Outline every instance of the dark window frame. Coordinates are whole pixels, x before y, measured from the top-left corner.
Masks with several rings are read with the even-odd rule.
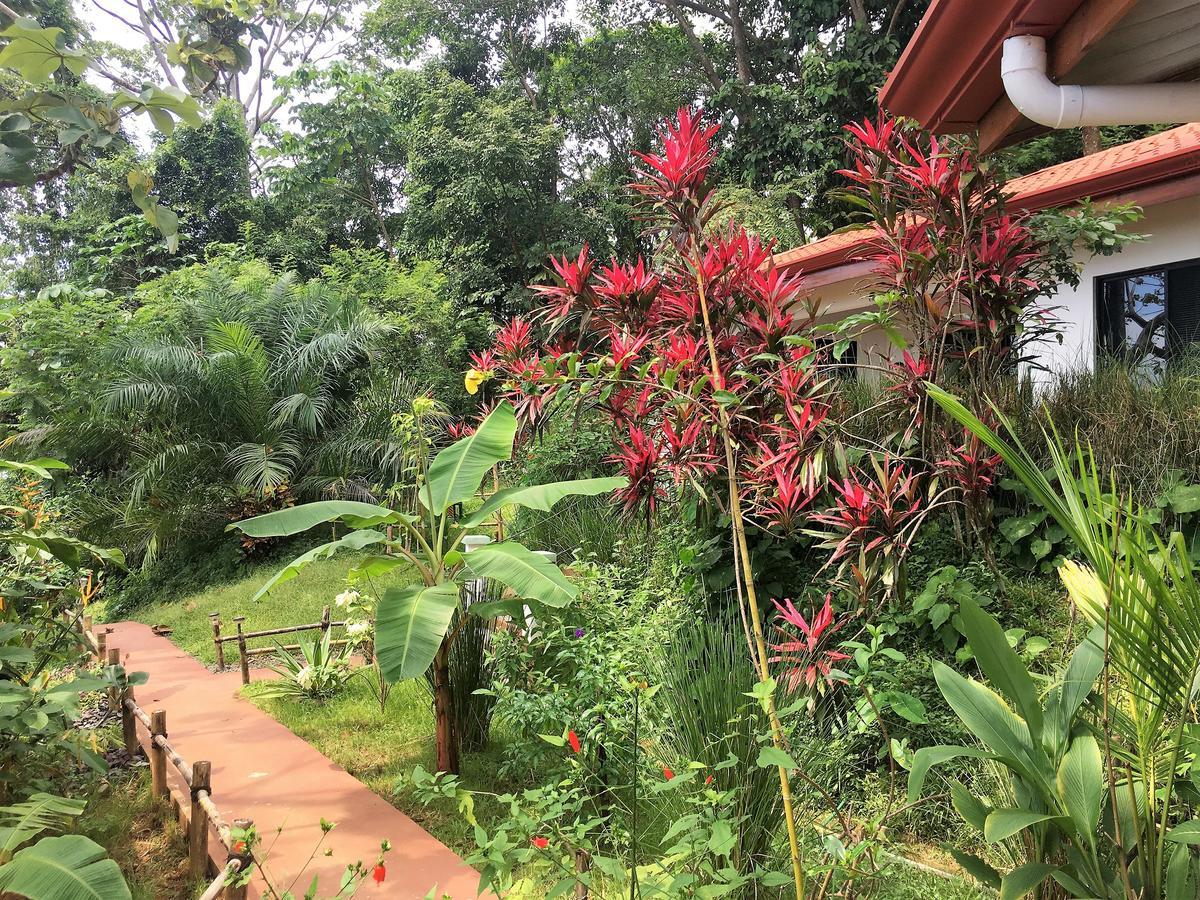
[[[1102,318],[1106,311],[1105,306],[1104,289],[1106,282],[1159,272],[1166,274],[1174,270],[1189,268],[1200,268],[1200,256],[1186,259],[1151,265],[1093,276],[1093,302],[1094,362],[1098,364],[1115,356],[1104,344],[1104,337],[1108,329]],[[1168,323],[1171,315],[1169,282],[1166,286],[1165,305]],[[1167,364],[1170,364],[1171,349],[1170,347],[1171,335],[1167,332],[1168,352]]]

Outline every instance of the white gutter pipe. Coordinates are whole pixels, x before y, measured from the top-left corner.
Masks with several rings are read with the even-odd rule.
[[[1058,85],[1047,76],[1047,57],[1045,39],[1037,36],[1016,36],[1004,40],[1001,67],[1003,83],[1008,96],[1018,111],[1034,122],[1054,128],[1070,128],[1081,126],[1152,124],[1200,121],[1200,82],[1188,82],[1106,86]]]

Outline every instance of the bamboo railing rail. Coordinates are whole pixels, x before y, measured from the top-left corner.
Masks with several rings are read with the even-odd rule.
[[[320,622],[251,631],[243,631],[244,616],[233,617],[237,632],[233,634],[222,634],[222,622],[218,611],[209,614],[218,669],[224,670],[226,666],[225,643],[233,643],[237,646],[240,672],[243,685],[250,683],[249,662],[252,657],[277,653],[282,651],[293,652],[302,649],[299,644],[284,645],[256,648],[247,648],[248,640],[318,630],[325,634],[330,628],[346,626],[346,621],[332,621],[329,607],[325,606]],[[336,646],[345,646],[349,641],[337,640],[330,643]]]
[[[210,826],[225,850],[226,861],[201,897],[210,900],[221,897],[225,900],[246,900],[247,884],[227,885],[230,875],[247,869],[252,862],[252,856],[245,842],[233,839],[234,827],[245,830],[253,825],[252,819],[238,819],[230,826],[212,799],[211,764],[208,760],[187,761],[169,742],[165,710],[158,709],[148,712],[137,704],[132,687],[127,686],[112,698],[121,715],[123,743],[131,758],[141,750],[137,729],[139,722],[149,735],[148,749],[153,795],[169,801],[171,791],[167,781],[167,763],[175,768],[187,787],[190,795],[190,809],[187,819],[189,873],[193,878],[206,879],[212,875],[209,854]],[[106,647],[103,642],[92,642],[98,651],[103,647],[102,659],[108,664],[120,663],[119,649]]]

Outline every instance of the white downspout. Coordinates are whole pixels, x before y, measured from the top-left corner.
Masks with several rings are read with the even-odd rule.
[[[1035,36],[1016,36],[1004,40],[1001,70],[1004,87],[1015,107],[1028,119],[1051,128],[1069,128],[1081,126],[1187,123],[1200,121],[1200,83],[1188,82],[1109,86],[1057,85],[1047,77],[1047,56],[1044,38]]]

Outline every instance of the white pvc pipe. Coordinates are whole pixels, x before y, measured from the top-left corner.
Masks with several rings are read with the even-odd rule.
[[[1058,85],[1047,76],[1047,55],[1044,37],[1018,36],[1004,40],[1001,70],[1005,90],[1016,108],[1028,119],[1051,128],[1069,128],[1081,126],[1152,124],[1200,121],[1200,83],[1190,82],[1108,86]]]

